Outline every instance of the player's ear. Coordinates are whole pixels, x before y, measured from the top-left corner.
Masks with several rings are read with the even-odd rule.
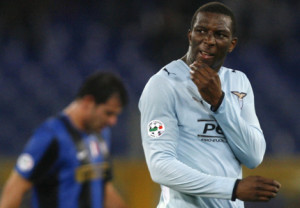
[[[237,44],[238,40],[238,38],[237,37],[233,37],[231,41],[231,43],[228,50],[229,53],[233,51]]]
[[[85,95],[82,99],[83,106],[85,109],[89,109],[93,108],[96,104],[95,102],[95,98],[91,95]]]
[[[191,44],[191,29],[189,29],[187,35],[189,43],[189,47]]]

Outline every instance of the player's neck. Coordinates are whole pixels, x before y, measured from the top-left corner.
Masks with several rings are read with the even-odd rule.
[[[74,101],[68,105],[63,111],[69,118],[71,122],[76,128],[80,130],[84,130],[83,121],[83,115],[80,108],[81,108],[80,103],[77,102],[79,101]]]
[[[187,58],[187,54],[186,54],[181,58],[180,59],[188,65],[191,65],[189,64],[188,63]]]

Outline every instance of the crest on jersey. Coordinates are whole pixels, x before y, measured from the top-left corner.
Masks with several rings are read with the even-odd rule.
[[[153,138],[157,138],[161,136],[164,132],[165,131],[165,127],[162,121],[156,120],[151,120],[153,121],[149,122],[147,129],[148,127],[148,135]]]
[[[231,93],[237,96],[240,108],[242,109],[243,105],[243,98],[246,97],[247,93],[235,91],[231,91]]]

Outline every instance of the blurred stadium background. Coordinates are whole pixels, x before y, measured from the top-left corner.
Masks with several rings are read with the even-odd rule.
[[[35,127],[47,117],[60,111],[71,101],[81,81],[89,74],[97,70],[113,71],[122,76],[130,92],[130,105],[126,108],[113,132],[113,154],[115,158],[116,183],[132,208],[154,208],[158,201],[159,187],[151,182],[145,163],[140,138],[139,114],[137,106],[139,97],[149,77],[167,63],[184,55],[187,49],[187,32],[193,12],[202,4],[209,1],[155,0],[84,0],[46,0],[42,1],[34,0],[13,1],[9,0],[0,0],[0,159],[0,187],[2,187],[17,157]],[[265,160],[261,166],[254,170],[245,169],[245,175],[260,174],[278,179],[284,185],[278,197],[269,203],[247,203],[247,207],[300,207],[300,116],[299,81],[300,59],[299,55],[300,41],[300,2],[296,0],[224,0],[234,11],[238,20],[239,42],[234,52],[229,55],[225,65],[245,72],[252,83],[256,100],[256,110],[268,144]]]

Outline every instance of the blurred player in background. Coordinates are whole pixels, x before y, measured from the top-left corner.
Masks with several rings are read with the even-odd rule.
[[[250,168],[254,168],[262,162],[266,146],[265,139],[255,112],[253,92],[249,81],[245,74],[239,71],[222,66],[227,54],[233,51],[237,43],[236,32],[236,20],[231,10],[223,4],[216,2],[211,2],[200,7],[194,14],[188,34],[189,47],[185,56],[166,65],[148,81],[140,98],[139,107],[141,114],[141,130],[144,150],[148,167],[153,180],[161,185],[162,192],[158,207],[163,208],[238,207],[244,207],[243,201],[267,201],[276,196],[281,185],[277,181],[259,176],[252,176],[242,179],[242,164]]]
[[[128,98],[127,92],[121,80],[116,76],[112,74],[98,72],[87,78],[79,90],[74,101],[69,104],[61,113],[49,119],[36,129],[16,163],[15,169],[10,176],[4,188],[0,204],[0,208],[15,208],[20,206],[23,197],[26,192],[32,188],[32,206],[35,208],[59,208],[126,208],[124,201],[117,192],[112,183],[112,175],[109,155],[110,145],[110,131],[109,127],[116,124],[118,115],[121,113],[122,109],[127,103]]]

